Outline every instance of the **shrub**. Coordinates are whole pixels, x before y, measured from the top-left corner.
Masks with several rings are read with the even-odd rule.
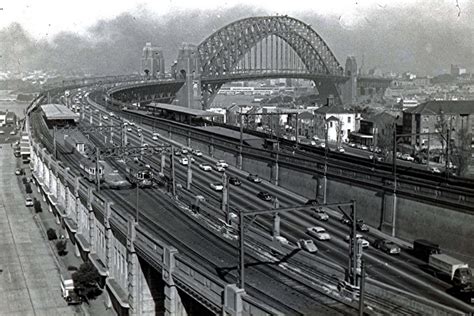
[[[26,177],[23,177],[22,179],[22,183],[26,185],[27,181]]]
[[[50,227],[47,231],[48,240],[55,240],[57,239],[57,235],[55,229],[51,228]]]
[[[60,240],[56,242],[56,247],[59,255],[62,256],[66,255],[67,253],[66,248],[67,250],[67,241],[65,240]]]
[[[76,271],[79,269],[75,266],[70,265],[70,266],[67,267],[68,271]]]
[[[102,292],[98,284],[101,278],[101,277],[97,270],[92,263],[88,262],[81,264],[78,271],[72,274],[72,278],[75,286],[79,295],[87,298],[88,299],[95,299]]]
[[[32,193],[32,189],[30,183],[26,183],[25,186],[25,190],[27,194],[31,194]]]
[[[36,213],[38,213],[42,212],[42,208],[41,203],[40,201],[35,199],[34,204],[34,208]]]

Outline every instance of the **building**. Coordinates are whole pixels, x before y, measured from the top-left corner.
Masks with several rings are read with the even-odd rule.
[[[461,67],[458,65],[451,64],[451,75],[456,77],[461,75],[466,74],[466,69]]]
[[[16,124],[17,118],[15,113],[14,112],[10,112],[7,110],[6,112],[0,111],[0,126],[4,126],[6,125],[10,126]]]
[[[357,121],[360,116],[351,110],[345,109],[341,106],[335,105],[332,98],[330,96],[326,105],[321,107],[314,111],[315,134],[321,139],[325,139],[326,127],[327,129],[328,141],[335,142],[345,141],[345,142],[349,141],[349,135],[353,132],[357,130],[358,125]]]
[[[415,107],[410,108],[403,112],[403,134],[415,134],[403,139],[404,143],[417,149],[437,150],[441,160],[450,162],[455,158],[459,160],[456,163],[462,164],[461,168],[472,168],[473,161],[472,157],[474,142],[474,100],[466,101],[431,101],[425,102]],[[425,135],[414,135],[421,133]]]
[[[141,63],[141,74],[142,74],[148,77],[157,79],[161,79],[165,77],[165,66],[164,57],[161,48],[151,46],[151,43],[147,43],[143,49]]]

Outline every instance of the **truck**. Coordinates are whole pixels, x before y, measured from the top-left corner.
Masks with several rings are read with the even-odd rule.
[[[428,264],[429,268],[433,269],[437,276],[443,277],[448,279],[455,288],[470,290],[472,286],[472,273],[470,268],[468,264],[461,261],[455,258],[449,256],[445,254],[430,254]]]
[[[83,300],[81,296],[77,293],[74,285],[74,281],[73,281],[71,272],[66,270],[65,268],[61,266],[60,272],[61,282],[60,287],[61,285],[61,294],[63,298],[67,303],[68,305],[72,305],[81,304]]]

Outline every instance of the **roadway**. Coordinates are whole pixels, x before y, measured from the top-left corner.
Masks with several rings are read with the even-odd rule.
[[[402,288],[415,294],[420,295],[449,306],[455,306],[461,308],[466,308],[466,306],[444,292],[450,287],[450,285],[426,273],[418,267],[424,263],[411,256],[405,248],[399,256],[390,256],[371,247],[364,252],[368,273],[370,277],[385,283]],[[348,227],[339,222],[336,216],[331,216],[328,222],[321,222],[316,220],[308,214],[300,213],[296,215],[294,214],[282,215],[281,233],[292,243],[301,238],[309,238],[304,232],[308,226],[323,226],[332,236],[332,240],[328,242],[314,241],[320,249],[317,255],[341,267],[347,266],[348,258],[348,247],[344,239],[349,233]],[[227,170],[227,175],[239,177],[242,182],[242,187],[230,186],[230,209],[236,213],[240,209],[250,210],[270,208],[273,204],[258,199],[255,194],[259,191],[265,190],[278,197],[281,206],[290,206],[304,203],[307,199],[287,192],[265,181],[260,184],[256,184],[246,180],[240,171],[231,167]],[[196,167],[200,163],[216,164],[214,159],[205,156],[201,157],[195,157],[196,161],[192,166],[193,180],[191,191],[203,195],[217,207],[220,203],[222,197],[220,192],[216,192],[209,187],[210,183],[221,181],[221,174],[215,171],[206,172]],[[183,166],[175,161],[177,180],[185,187],[187,166]],[[256,222],[268,232],[271,231],[272,222],[270,218],[261,218]],[[152,131],[142,126],[145,142],[152,145],[157,143],[151,139]],[[133,132],[127,136],[132,145],[140,146],[140,138]],[[365,237],[371,242],[379,236],[369,232]],[[159,162],[152,160],[148,161],[159,169]],[[168,142],[166,138],[160,137],[160,142]],[[223,212],[217,212],[217,216],[224,217]]]
[[[168,243],[176,247],[179,252],[204,267],[210,272],[221,277],[228,282],[235,283],[237,276],[236,266],[237,262],[237,246],[235,241],[220,238],[210,231],[198,226],[195,220],[183,214],[182,210],[168,197],[155,188],[146,190],[140,190],[140,194],[138,207],[140,211],[140,224],[150,230]],[[323,293],[318,293],[308,281],[294,276],[279,265],[265,262],[258,256],[252,253],[252,249],[248,249],[247,261],[258,264],[249,264],[246,270],[247,274],[246,291],[252,296],[288,314],[309,314],[318,310],[320,314],[350,315],[354,313],[354,308],[338,301]],[[136,189],[127,189],[118,191],[108,190],[101,191],[107,197],[123,205],[124,213],[135,214],[135,200]],[[70,155],[64,155],[60,159],[77,168],[77,158]]]

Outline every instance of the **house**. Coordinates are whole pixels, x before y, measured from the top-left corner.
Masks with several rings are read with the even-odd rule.
[[[15,113],[14,112],[10,112],[7,110],[6,112],[0,111],[0,126],[10,125],[14,125],[16,122],[17,118]]]
[[[326,129],[327,131],[328,141],[333,142],[348,141],[350,134],[358,129],[358,119],[361,117],[356,113],[339,105],[335,105],[332,98],[330,96],[326,105],[323,106],[314,111],[314,123],[316,136],[321,139],[325,139]]]

